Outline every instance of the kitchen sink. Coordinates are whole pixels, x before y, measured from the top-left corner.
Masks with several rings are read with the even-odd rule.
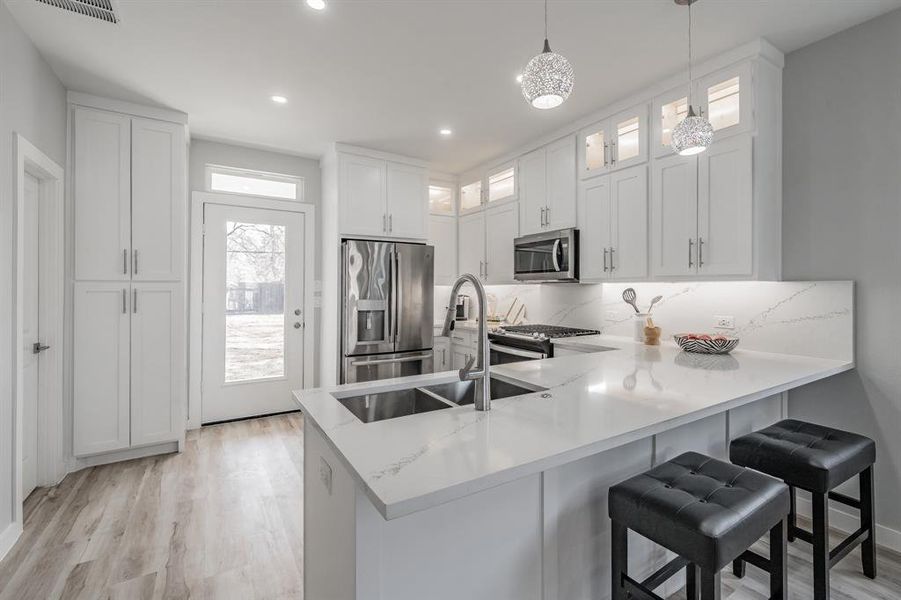
[[[340,398],[337,400],[364,423],[368,423],[449,408],[454,406],[416,388],[405,389]]]
[[[421,388],[442,397],[457,405],[468,405],[474,403],[477,381],[458,381],[444,384]],[[539,390],[527,388],[506,382],[492,377],[490,383],[490,395],[492,400],[532,393]]]

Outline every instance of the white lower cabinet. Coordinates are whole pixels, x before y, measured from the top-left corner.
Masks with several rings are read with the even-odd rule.
[[[177,337],[181,326],[179,283],[156,283],[76,282],[74,297],[74,455],[79,456],[178,440],[183,426],[181,410],[184,357]]]
[[[434,372],[439,372],[451,370],[451,345],[448,337],[440,337],[436,336],[434,339],[433,351],[434,357],[433,362],[434,368]]]
[[[431,215],[429,225],[429,242],[434,248],[434,285],[452,285],[457,277],[457,222],[455,216]]]

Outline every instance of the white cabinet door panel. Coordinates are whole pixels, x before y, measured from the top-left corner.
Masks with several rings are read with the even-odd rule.
[[[546,229],[553,229],[571,228],[576,226],[576,197],[577,193],[576,156],[575,138],[568,137],[546,146],[546,190],[548,212],[546,216]]]
[[[481,278],[485,251],[485,216],[484,211],[460,217],[458,227],[458,268],[459,274],[470,273]]]
[[[545,148],[541,148],[522,157],[519,164],[520,181],[519,185],[520,219],[520,230],[522,235],[537,233],[543,230],[544,212],[547,205],[547,177],[546,154]]]
[[[74,286],[74,454],[80,456],[129,447],[129,340],[130,308],[129,285],[121,283],[78,283]]]
[[[699,273],[707,275],[751,275],[753,270],[752,151],[752,137],[748,134],[717,141],[699,157],[698,221],[699,225]]]
[[[650,234],[652,247],[651,266],[654,275],[671,276],[688,276],[696,273],[697,201],[697,158],[673,155],[654,162],[652,179],[651,228]]]
[[[134,118],[132,124],[132,271],[134,280],[172,281],[181,279],[183,258],[181,250],[184,236],[183,219],[186,204],[185,181],[185,149],[184,129],[182,125],[155,120]]]
[[[388,234],[392,237],[419,239],[426,239],[427,235],[428,201],[428,174],[425,168],[388,162],[387,167],[387,210],[389,221],[389,229]]]
[[[127,116],[78,107],[74,111],[74,205],[75,278],[85,280],[122,281],[130,278],[131,215],[130,210],[131,187],[130,170],[130,120]]]
[[[341,155],[339,159],[340,167],[339,197],[340,234],[383,236],[387,235],[386,173],[387,165],[386,161],[351,155]]]
[[[485,232],[486,243],[485,266],[488,284],[502,284],[515,283],[514,274],[514,255],[513,246],[514,240],[518,235],[519,213],[519,206],[515,203],[509,203],[504,205],[490,208],[485,211]]]
[[[647,276],[648,209],[647,168],[644,164],[611,174],[611,245],[614,251],[610,259],[612,269],[611,277],[619,279],[628,279],[643,278]]]
[[[455,217],[449,216],[431,215],[430,220],[429,243],[434,246],[434,281],[436,285],[452,285],[457,277],[457,221]]]
[[[136,446],[177,440],[181,415],[184,361],[177,338],[180,318],[178,297],[182,285],[173,283],[134,284],[132,291],[131,320],[131,445]]]
[[[586,180],[581,183],[579,224],[580,228],[580,278],[587,280],[596,280],[608,277],[609,249],[612,245],[611,238],[611,225],[610,221],[611,211],[610,176],[602,176]]]

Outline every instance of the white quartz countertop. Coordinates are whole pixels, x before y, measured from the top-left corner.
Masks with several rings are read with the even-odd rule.
[[[854,368],[853,362],[736,349],[731,355],[712,356],[683,353],[672,342],[650,348],[620,337],[588,336],[568,339],[561,345],[586,349],[613,346],[613,350],[491,367],[492,377],[547,391],[493,401],[491,412],[476,412],[471,405],[370,423],[361,422],[332,396],[333,392],[346,397],[351,392],[367,393],[457,381],[456,371],[382,381],[294,392],[308,424],[318,428],[386,520],[396,518],[588,456]]]

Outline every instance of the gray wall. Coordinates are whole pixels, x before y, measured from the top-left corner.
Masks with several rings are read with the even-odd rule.
[[[901,88],[901,11],[895,11],[787,55],[784,73],[784,189],[783,270],[785,279],[850,279],[856,281],[856,370],[792,392],[789,407],[793,416],[863,433],[876,439],[878,450],[876,481],[878,523],[901,531],[901,394],[901,368],[898,345],[901,334]]]
[[[317,222],[315,228],[317,236],[321,230],[321,213],[320,209],[321,191],[320,184],[321,180],[319,160],[257,149],[233,144],[210,141],[196,138],[191,141],[189,164],[189,184],[191,191],[205,191],[205,168],[207,164],[214,164],[298,176],[304,179],[304,201],[313,204],[317,207],[316,216]],[[320,240],[316,240],[316,256],[306,258],[315,261],[314,277],[317,281],[321,280]],[[319,344],[319,336],[320,310],[314,307],[313,314],[315,325],[312,329],[317,349]],[[319,367],[317,350],[314,354],[314,378],[318,383]]]
[[[0,2],[0,283],[0,356],[0,535],[8,527],[13,517],[12,491],[13,395],[11,352],[13,296],[14,291],[8,282],[13,281],[13,258],[14,178],[13,133],[18,132],[61,166],[65,167],[66,151],[66,90],[24,33],[13,20],[4,3]]]

